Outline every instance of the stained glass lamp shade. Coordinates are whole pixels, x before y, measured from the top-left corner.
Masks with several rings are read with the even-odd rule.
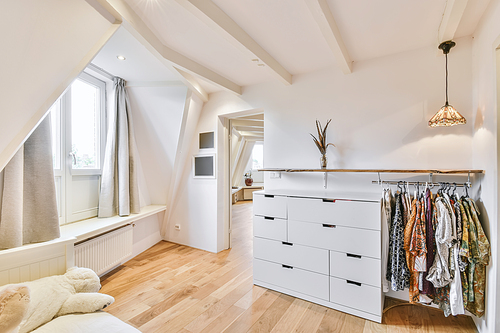
[[[445,67],[446,69],[446,100],[445,104],[429,121],[429,126],[432,127],[455,126],[454,125],[466,124],[466,120],[453,106],[449,105],[448,100],[448,73],[447,62],[448,64],[447,56],[451,48],[455,46],[455,42],[451,41],[447,41],[439,44],[439,49],[441,49],[445,55],[446,63]]]

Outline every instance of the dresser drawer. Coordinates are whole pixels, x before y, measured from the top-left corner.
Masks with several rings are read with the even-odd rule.
[[[291,266],[287,268],[282,265],[258,259],[254,259],[253,266],[253,276],[254,280],[261,281],[294,291],[298,292],[328,301],[329,293],[329,278],[328,276],[304,270]]]
[[[287,241],[287,220],[270,217],[254,216],[253,221],[253,228],[254,236],[260,237],[282,241]]]
[[[380,203],[376,202],[372,202],[340,200],[331,200],[312,198],[298,198],[288,197],[288,218],[292,220],[340,225],[370,229],[380,230]]]
[[[348,253],[352,253],[364,256],[380,259],[381,246],[380,231],[364,229],[353,228],[336,225],[322,224],[288,220],[288,241],[292,243],[297,244],[321,248]]]
[[[315,248],[289,243],[254,237],[254,243],[253,250],[254,258],[261,259],[274,262],[279,264],[283,264],[327,275],[329,274],[329,255],[328,250]]]
[[[330,251],[330,275],[338,278],[355,281],[377,287],[381,287],[381,260],[372,258],[351,253],[345,253],[333,251]]]
[[[336,303],[362,311],[377,315],[382,315],[382,295],[380,287],[375,287],[349,280],[330,277],[330,302]]]
[[[253,198],[253,211],[254,215],[273,217],[287,219],[287,197],[283,196],[267,195],[254,193]]]

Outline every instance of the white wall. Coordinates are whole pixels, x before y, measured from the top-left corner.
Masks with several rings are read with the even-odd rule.
[[[147,192],[150,200],[149,204],[166,204],[168,189],[170,185],[172,171],[178,142],[181,123],[187,92],[187,88],[183,86],[175,87],[127,87],[130,97],[132,113],[135,129],[135,136],[143,173],[147,188]]]
[[[160,233],[160,225],[163,220],[164,216],[164,212],[152,215],[140,220],[136,221],[133,231],[133,249],[132,256],[134,257],[139,254],[156,244],[162,240]]]
[[[210,100],[204,105],[197,131],[217,131],[217,166],[219,181],[216,187],[215,180],[196,181],[192,179],[186,184],[183,200],[193,203],[195,211],[187,209],[178,215],[194,230],[202,232],[208,237],[217,237],[217,243],[221,245],[223,218],[223,189],[221,176],[223,168],[222,126],[217,116],[246,109],[263,108],[265,116],[265,132],[264,165],[269,168],[318,168],[320,156],[309,135],[315,131],[315,120],[319,119],[323,124],[328,119],[333,119],[328,132],[328,141],[336,144],[337,148],[329,148],[329,168],[472,168],[472,75],[471,60],[472,38],[461,38],[449,56],[450,82],[450,102],[470,121],[467,125],[448,128],[431,129],[427,125],[428,120],[444,103],[444,57],[439,55],[434,46],[362,62],[356,63],[352,74],[344,75],[336,68],[329,68],[313,73],[295,76],[291,87],[274,82],[245,87],[242,97],[224,92],[210,94]],[[283,174],[280,180],[266,178],[266,189],[284,188],[323,189],[323,176],[319,174]],[[377,175],[330,174],[329,179],[329,189],[379,191],[379,187],[370,184]],[[192,155],[199,152],[194,144],[191,150]],[[202,247],[194,241],[190,245],[196,247]],[[426,180],[428,175],[421,175],[420,179]],[[403,179],[415,178],[395,175]],[[223,249],[217,244],[217,251]]]
[[[111,23],[106,20],[87,3],[80,0],[69,0],[65,1],[53,0],[40,1],[36,0],[27,0],[23,1],[0,1],[0,44],[2,48],[0,55],[0,72],[2,76],[0,83],[0,133],[0,168],[1,170],[51,105],[98,51],[96,47],[111,27]]]
[[[490,240],[492,257],[490,264],[487,269],[487,280],[486,313],[484,319],[475,320],[480,332],[497,332],[500,328],[500,318],[497,314],[497,310],[500,304],[500,288],[497,287],[500,270],[498,263],[498,239],[500,235],[498,225],[498,157],[497,148],[498,132],[497,121],[498,103],[500,74],[500,57],[495,54],[495,50],[500,44],[500,1],[493,0],[489,5],[481,22],[474,35],[473,50],[473,102],[472,109],[474,113],[472,119],[474,127],[473,142],[472,148],[473,152],[474,167],[484,169],[485,173],[484,178],[476,189],[476,197],[480,195],[481,216],[486,234]]]

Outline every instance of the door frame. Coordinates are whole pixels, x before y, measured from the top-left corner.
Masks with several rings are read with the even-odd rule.
[[[230,120],[238,117],[247,116],[258,114],[264,114],[264,139],[265,137],[265,113],[263,108],[257,108],[251,109],[231,112],[219,115],[218,128],[218,145],[219,157],[218,159],[220,171],[219,175],[223,176],[218,178],[217,183],[218,193],[218,197],[222,198],[221,216],[223,217],[217,223],[222,222],[221,228],[218,228],[218,239],[222,240],[223,244],[223,249],[227,249],[231,248],[231,238],[230,234],[231,228],[232,211],[231,174],[231,135]]]

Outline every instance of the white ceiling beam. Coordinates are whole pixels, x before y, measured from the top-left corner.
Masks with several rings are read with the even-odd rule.
[[[232,125],[235,126],[249,126],[263,128],[264,126],[264,121],[262,120],[245,120],[236,119],[232,120]]]
[[[342,38],[335,20],[326,0],[305,0],[327,43],[332,51],[337,62],[344,74],[352,73],[352,62]]]
[[[239,132],[242,137],[247,137],[245,138],[254,137],[263,137],[263,132],[253,132],[245,131],[241,131]]]
[[[162,87],[185,86],[185,84],[181,81],[126,81],[126,87]]]
[[[453,39],[459,24],[463,16],[468,0],[447,0],[445,10],[441,22],[438,33],[439,43]]]
[[[208,94],[199,83],[194,76],[180,69],[174,67],[175,71],[184,78],[184,82],[188,87],[190,89],[204,102],[208,102]]]
[[[231,133],[236,136],[237,136],[238,139],[241,139],[241,135],[240,132],[239,132],[233,128],[232,129]]]
[[[265,130],[264,129],[263,127],[259,127],[243,126],[234,126],[233,124],[233,128],[234,128],[241,133],[241,131],[257,132],[261,133]]]
[[[168,68],[175,73],[179,72],[179,78],[201,99],[206,101],[208,95],[197,82],[193,75],[197,75],[202,77],[222,88],[237,94],[241,94],[241,86],[185,56],[163,44],[160,40],[132,8],[123,0],[87,0],[91,5],[94,4],[94,8],[104,16],[104,9],[113,16],[119,16],[123,21],[122,25]],[[179,69],[192,76],[186,80],[186,76],[176,70]]]
[[[122,23],[122,18],[120,14],[108,3],[106,1],[96,0],[84,0],[89,4],[107,20],[111,23],[116,24],[118,24]]]
[[[220,35],[230,42],[248,56],[248,61],[257,58],[269,68],[285,85],[292,85],[292,75],[275,59],[241,28],[238,24],[213,2],[209,0],[175,0],[190,12]]]
[[[247,139],[245,140],[249,142],[264,141],[264,137],[244,137]]]

